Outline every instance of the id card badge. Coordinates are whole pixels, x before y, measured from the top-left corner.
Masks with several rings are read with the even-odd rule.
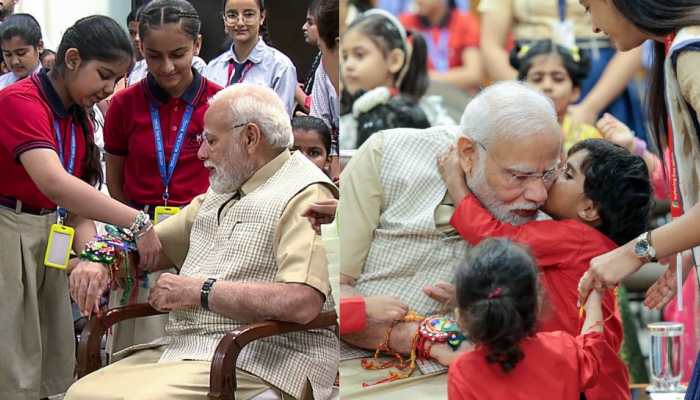
[[[566,48],[571,48],[576,45],[576,41],[574,25],[571,21],[566,20],[564,21],[557,21],[553,22],[553,36],[554,42]]]
[[[72,227],[59,224],[53,224],[50,230],[48,243],[44,259],[44,266],[65,270],[67,268],[71,251],[74,235],[74,230]]]
[[[180,208],[176,207],[160,206],[156,206],[154,214],[154,218],[155,224],[157,224],[176,214],[180,211]]]

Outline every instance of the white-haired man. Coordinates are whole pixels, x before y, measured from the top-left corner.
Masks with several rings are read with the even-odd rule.
[[[404,303],[404,310],[411,310],[424,317],[443,312],[442,304],[434,299],[441,297],[439,282],[451,282],[456,265],[463,259],[467,246],[448,223],[455,208],[437,168],[436,157],[456,142],[462,162],[476,167],[466,169],[470,189],[498,219],[516,224],[532,220],[547,197],[547,191],[560,161],[562,136],[551,101],[535,90],[517,82],[504,82],[489,87],[474,98],[466,108],[459,128],[436,127],[425,130],[395,129],[374,134],[360,149],[343,172],[339,212],[342,248],[341,257],[341,296],[363,296],[367,309],[376,310],[363,331],[342,337],[341,354],[341,396],[350,398],[375,397],[398,398],[404,394],[413,398],[447,398],[445,368],[437,362],[420,362],[418,373],[403,384],[377,385],[363,388],[361,383],[376,381],[386,376],[386,370],[362,371],[356,358],[371,355],[367,351],[387,343],[392,350],[408,354],[418,326],[418,322],[393,322],[402,317],[395,307],[387,308],[384,316],[377,316],[376,309],[387,296],[394,296]],[[445,363],[453,351],[444,344],[435,344],[430,351],[431,356]],[[414,377],[422,374],[436,374],[436,378]],[[393,325],[388,342],[385,335]],[[414,379],[421,379],[421,384],[411,384]]]
[[[204,399],[208,391],[210,363],[216,346],[225,333],[249,322],[270,319],[306,323],[315,318],[321,310],[332,308],[325,255],[320,238],[301,214],[311,203],[333,197],[338,193],[329,179],[300,153],[288,151],[293,139],[290,121],[281,101],[271,89],[257,85],[238,84],[223,90],[214,97],[205,115],[204,136],[199,155],[211,172],[210,190],[176,215],[161,223],[155,228],[163,246],[160,264],[182,266],[178,275],[164,273],[151,289],[149,303],[157,309],[170,312],[166,332],[167,345],[155,349],[143,350],[83,378],[69,389],[65,399],[158,399],[163,398]],[[260,398],[329,398],[338,366],[337,338],[331,330],[315,330],[274,337],[252,343],[244,349],[237,363],[238,385],[236,399]],[[90,311],[95,298],[107,285],[106,269],[99,264],[81,263],[71,274],[71,293],[83,311]]]

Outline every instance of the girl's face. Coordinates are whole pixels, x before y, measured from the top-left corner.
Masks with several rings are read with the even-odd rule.
[[[201,45],[201,38],[193,40],[191,36],[183,31],[179,23],[168,23],[156,28],[149,29],[141,40],[141,50],[149,69],[159,86],[172,94],[179,96],[187,87],[191,81],[192,75],[191,66],[194,55],[198,52]]]
[[[1,44],[4,60],[7,66],[17,78],[21,79],[27,77],[39,64],[39,55],[43,50],[43,46],[40,42],[38,48],[28,44],[19,36],[15,36],[8,40],[3,40]]]
[[[531,62],[531,66],[526,77],[526,81],[540,89],[543,93],[553,101],[558,117],[565,116],[568,106],[572,103],[580,96],[580,89],[574,86],[569,74],[563,64],[561,57],[557,54],[542,54],[534,57]]]
[[[311,12],[307,12],[306,20],[302,28],[305,40],[307,44],[317,46],[319,37],[318,28],[316,24],[314,17]]]
[[[42,65],[44,69],[49,70],[53,69],[55,65],[56,57],[54,54],[48,54],[43,58]]]
[[[588,157],[588,150],[580,150],[573,154],[567,159],[565,168],[559,177],[549,190],[547,199],[542,209],[549,215],[558,220],[565,219],[579,219],[579,214],[587,204],[586,197],[584,191],[585,176],[581,169],[581,165]]]
[[[347,91],[352,95],[360,90],[368,91],[380,86],[394,87],[394,75],[401,67],[403,57],[397,65],[396,52],[402,54],[401,50],[392,51],[388,56],[365,34],[355,29],[346,32],[340,44],[341,50],[343,82]]]
[[[246,43],[252,41],[257,41],[261,25],[263,24],[265,17],[265,13],[261,11],[257,0],[227,0],[224,12],[224,22],[226,30],[234,41],[240,43]]]
[[[315,130],[310,130],[296,129],[293,131],[294,135],[294,143],[293,150],[299,150],[312,162],[321,169],[323,170],[327,167],[328,159],[328,155],[326,151],[325,146],[320,133]]]
[[[80,59],[78,49],[72,48],[66,52],[65,73],[66,88],[69,96],[74,103],[84,108],[90,108],[100,101],[105,99],[113,93],[116,83],[126,75],[133,59],[125,53],[122,57],[112,61],[91,60],[87,61]]]
[[[430,15],[445,5],[446,5],[446,0],[416,0],[415,5],[418,14],[424,16]]]
[[[586,8],[591,15],[593,31],[597,33],[601,31],[608,35],[614,47],[621,51],[625,51],[630,50],[639,46],[647,39],[651,39],[651,36],[643,33],[623,15],[620,12],[614,5],[611,0],[579,0],[580,4]]]

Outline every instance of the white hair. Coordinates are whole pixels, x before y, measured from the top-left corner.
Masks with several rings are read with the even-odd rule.
[[[517,81],[505,81],[489,86],[472,99],[466,107],[460,122],[462,134],[487,146],[500,139],[509,138],[524,138],[534,134],[545,133],[561,135],[556,112],[553,102],[538,90],[528,84]]]
[[[279,96],[271,89],[261,85],[238,83],[220,91],[211,98],[210,104],[224,99],[231,108],[230,119],[231,127],[244,123],[255,123],[259,128],[268,143],[272,146],[278,148],[290,148],[293,144],[293,133],[289,116]]]

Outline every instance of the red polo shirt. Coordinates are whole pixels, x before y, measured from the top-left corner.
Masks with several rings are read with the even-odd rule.
[[[204,114],[208,107],[208,101],[221,87],[209,81],[193,69],[194,77],[191,85],[180,98],[173,98],[157,84],[153,76],[149,73],[146,79],[121,91],[114,96],[106,116],[104,130],[105,150],[111,154],[125,157],[124,172],[124,192],[129,201],[139,204],[159,205],[163,203],[162,196],[164,189],[159,170],[149,104],[152,100],[158,107],[167,169],[186,105],[190,104],[194,106],[194,111],[185,136],[179,159],[169,184],[169,205],[181,206],[187,204],[196,196],[206,191],[209,184],[207,170],[197,156],[198,147],[197,136],[203,132]]]
[[[425,18],[417,14],[404,14],[400,16],[400,21],[407,30],[414,30],[422,33],[428,45],[429,55],[429,70],[443,70],[439,65],[446,66],[445,70],[462,66],[462,54],[468,47],[478,47],[480,43],[480,32],[478,19],[472,14],[453,9],[445,18],[440,26],[431,26]],[[434,60],[438,56],[442,60]]]
[[[58,119],[62,139],[64,156],[67,164],[70,156],[71,138],[72,109],[66,109],[49,80],[44,69],[28,79],[22,80],[0,91],[0,109],[2,113],[0,120],[0,171],[2,184],[0,184],[0,196],[14,198],[22,201],[27,207],[53,209],[57,205],[43,195],[32,180],[19,160],[21,154],[32,149],[43,148],[54,150],[58,149],[54,129],[54,119]],[[74,175],[81,177],[85,168],[85,134],[80,123],[76,120],[76,155]]]

